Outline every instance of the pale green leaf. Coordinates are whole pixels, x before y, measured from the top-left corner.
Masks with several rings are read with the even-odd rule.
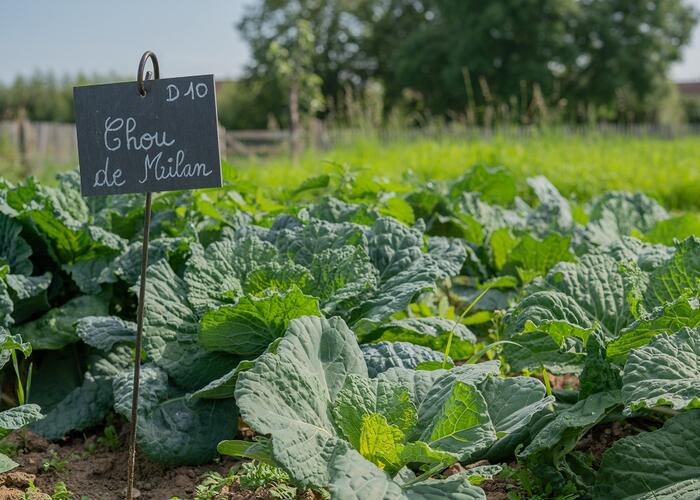
[[[395,472],[401,467],[399,454],[405,437],[404,433],[397,427],[388,423],[386,418],[382,415],[378,414],[374,414],[368,415],[366,414],[361,417],[359,430],[358,441],[355,447],[360,453],[365,458],[379,467],[390,472]]]
[[[25,404],[20,406],[14,407],[0,412],[0,439],[4,438],[8,434],[13,431],[21,429],[26,426],[40,420],[44,417],[39,406],[35,404]]]
[[[674,300],[689,290],[696,291],[700,288],[700,238],[691,237],[677,244],[673,256],[663,265],[654,270],[649,277],[649,285],[644,297],[647,309],[651,310],[666,303]]]
[[[677,410],[688,408],[700,408],[700,331],[684,328],[674,335],[662,334],[657,336],[647,345],[630,353],[624,368],[622,392],[627,408],[633,411],[641,407],[668,406]]]
[[[200,326],[199,341],[207,350],[228,352],[242,356],[256,356],[264,351],[269,343],[284,334],[290,320],[302,316],[320,314],[317,299],[303,294],[297,287],[285,292],[271,291],[261,297],[243,296],[236,305],[230,305],[206,312],[201,320]]]
[[[407,342],[383,342],[373,344],[366,344],[361,346],[368,372],[371,377],[375,377],[381,373],[391,368],[400,367],[414,369],[421,363],[432,361],[442,361],[444,357],[443,353],[435,351],[429,348]]]
[[[243,419],[259,433],[271,435],[274,455],[277,463],[292,473],[300,483],[324,486],[329,483],[328,464],[334,456],[349,446],[338,436],[330,417],[329,404],[343,387],[350,374],[367,375],[363,358],[353,334],[341,319],[306,316],[291,321],[287,332],[274,353],[268,352],[259,357],[253,368],[240,374],[236,388],[236,399]]]
[[[0,452],[0,474],[7,472],[20,466],[6,455]]]
[[[40,318],[12,329],[13,332],[19,334],[26,341],[32,344],[34,349],[60,349],[69,344],[79,341],[81,339],[76,332],[76,324],[78,320],[87,316],[104,316],[108,314],[108,303],[100,296],[79,296],[58,307],[52,309]]]
[[[673,334],[684,326],[694,328],[700,325],[700,308],[697,299],[684,295],[673,301],[659,307],[646,317],[636,321],[622,331],[619,337],[615,338],[607,344],[607,356],[610,360],[623,364],[630,351],[644,346],[657,335],[661,333]]]
[[[419,408],[419,420],[416,428],[421,431],[419,439],[427,443],[433,448],[457,454],[461,460],[468,461],[473,455],[484,450],[496,441],[496,431],[489,416],[486,402],[476,387],[472,384],[456,381],[448,390],[432,391],[428,395]],[[428,411],[428,405],[435,406]]]
[[[274,460],[272,454],[272,447],[269,439],[261,436],[257,436],[255,441],[233,440],[225,440],[220,442],[217,446],[217,451],[221,454],[241,458],[254,459],[269,464],[274,465]]]
[[[87,344],[103,351],[109,351],[116,343],[125,343],[134,344],[136,335],[136,324],[132,322],[124,320],[115,316],[87,316],[77,321],[76,326],[76,335]]]
[[[471,485],[468,478],[456,475],[447,479],[423,481],[404,488],[386,473],[364,458],[356,450],[348,450],[333,459],[330,472],[331,480],[329,488],[333,497],[351,500],[379,499],[388,500],[437,500],[448,498],[455,500],[485,500],[486,496],[481,488]]]
[[[467,327],[452,320],[438,317],[427,317],[425,318],[408,318],[400,320],[391,321],[382,325],[362,338],[363,342],[406,342],[427,347],[435,351],[444,352],[451,332],[452,340],[450,351],[451,357],[455,359],[465,359],[473,354],[476,337]]]
[[[404,445],[401,449],[399,459],[402,464],[424,464],[433,465],[442,464],[448,466],[456,462],[458,458],[456,454],[431,448],[428,444],[420,441],[415,441]]]
[[[502,271],[512,250],[519,242],[519,240],[513,236],[508,228],[502,228],[493,232],[490,236],[488,242],[488,246],[492,262],[494,267],[497,271]]]
[[[343,387],[336,396],[331,406],[335,423],[344,436],[355,448],[359,449],[361,430],[365,417],[376,415],[380,415],[386,420],[386,424],[397,428],[403,434],[409,434],[416,422],[416,408],[412,402],[410,393],[405,387],[382,379],[371,379],[358,375],[349,375]]]

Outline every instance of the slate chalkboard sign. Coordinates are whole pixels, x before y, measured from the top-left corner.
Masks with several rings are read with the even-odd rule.
[[[144,81],[146,96],[140,95],[137,82],[74,87],[74,95],[81,183],[81,191],[84,196],[107,195],[141,192],[152,192],[221,187],[222,179],[219,151],[215,89],[213,74]]]

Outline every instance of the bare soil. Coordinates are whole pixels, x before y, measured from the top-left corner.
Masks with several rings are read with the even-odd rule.
[[[89,436],[72,436],[59,443],[50,443],[44,439],[28,432],[24,437],[14,436],[21,449],[17,456],[12,458],[21,466],[13,471],[0,475],[0,499],[22,499],[25,492],[31,491],[31,483],[38,489],[31,498],[46,498],[47,494],[53,493],[56,483],[63,481],[76,499],[107,500],[124,498],[127,472],[127,455],[124,432],[120,436],[120,446],[116,451],[97,443],[98,434]],[[225,458],[221,462],[195,467],[189,466],[171,467],[155,463],[142,456],[138,456],[136,466],[136,487],[139,499],[169,499],[176,496],[184,499],[193,498],[195,487],[207,472],[215,471],[225,476],[228,471],[237,461]],[[248,498],[249,491],[245,496],[226,495],[220,498]]]
[[[577,443],[576,450],[592,455],[593,461],[593,468],[597,470],[600,466],[603,453],[613,445],[618,440],[630,436],[635,435],[643,431],[650,431],[655,429],[658,425],[654,424],[648,420],[640,419],[632,419],[624,421],[601,424],[594,427]]]
[[[102,434],[102,428],[85,435],[75,434],[57,443],[52,443],[29,432],[10,438],[18,447],[18,454],[12,458],[21,465],[13,471],[0,475],[0,500],[49,499],[57,482],[63,482],[76,500],[104,500],[121,499],[125,497],[127,455],[126,446],[126,427],[122,425],[117,449],[111,449],[98,439]],[[148,500],[190,499],[194,498],[195,489],[208,472],[216,471],[223,476],[239,461],[224,457],[218,462],[201,466],[167,466],[155,463],[139,454],[136,465],[136,486],[138,498]],[[589,454],[593,457],[593,467],[598,468],[604,452],[617,440],[644,430],[652,430],[650,421],[635,420],[598,425],[589,431],[578,444],[576,449]],[[506,500],[509,492],[522,492],[516,480],[498,476],[481,484],[489,500]],[[245,490],[236,483],[229,487],[225,487],[215,499],[219,500],[272,499],[269,489]],[[465,466],[456,464],[445,472],[448,476],[488,462],[483,461]],[[314,496],[312,492],[301,492],[298,498],[313,500]],[[515,461],[509,467],[516,468],[520,467]]]
[[[488,500],[508,500],[509,496],[508,497],[509,492],[516,492],[521,491],[521,489],[516,481],[509,478],[495,477],[479,485],[484,491]]]
[[[646,431],[654,430],[657,424],[643,419],[630,419],[632,420],[601,424],[594,427],[577,443],[576,450],[591,456],[593,468],[597,470],[600,466],[603,453],[613,445],[617,440]],[[517,492],[523,497],[526,493],[515,479],[498,476],[479,485],[485,492],[488,500],[508,500],[508,492]],[[523,467],[514,461],[508,464],[510,468],[517,469]],[[572,380],[568,379],[563,385],[570,387]],[[554,379],[558,382],[562,381],[560,377]]]

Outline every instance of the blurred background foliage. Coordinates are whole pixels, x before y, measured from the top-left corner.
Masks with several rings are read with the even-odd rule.
[[[288,128],[294,113],[292,102],[301,118],[315,117],[337,126],[420,126],[428,123],[455,122],[488,127],[497,124],[529,124],[662,123],[700,122],[700,99],[681,95],[668,77],[670,65],[681,58],[681,49],[689,42],[698,14],[682,0],[449,0],[262,0],[250,4],[236,27],[250,47],[252,59],[240,80],[219,83],[219,112],[222,125],[230,129]],[[0,119],[12,119],[23,109],[30,120],[72,122],[72,85],[119,79],[114,75],[58,77],[50,73],[36,73],[0,87]]]

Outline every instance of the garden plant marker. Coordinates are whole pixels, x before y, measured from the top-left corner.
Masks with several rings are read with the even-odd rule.
[[[132,396],[126,498],[130,500],[133,496],[135,452],[142,339],[152,192],[221,187],[222,181],[218,136],[214,77],[210,75],[159,79],[159,65],[154,52],[146,51],[140,60],[136,82],[74,87],[75,109],[80,167],[81,191],[84,196],[96,196],[146,192],[135,353],[134,378]],[[143,70],[150,58],[154,71],[153,79]]]

